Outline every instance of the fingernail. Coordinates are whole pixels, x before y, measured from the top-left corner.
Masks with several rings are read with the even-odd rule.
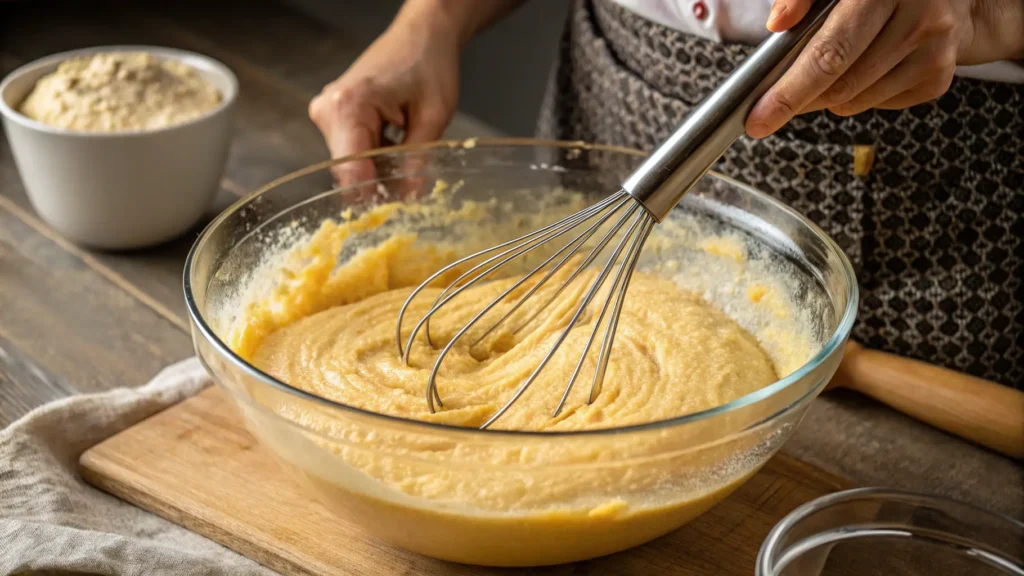
[[[766,27],[770,30],[772,30],[772,24],[781,16],[786,12],[786,4],[780,0],[773,3],[767,22]]]
[[[747,132],[750,137],[758,139],[768,136],[771,132],[770,126],[763,122],[753,122],[748,125]]]

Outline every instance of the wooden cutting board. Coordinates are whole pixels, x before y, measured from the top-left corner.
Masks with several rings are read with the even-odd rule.
[[[679,530],[640,548],[584,563],[539,570],[500,570],[446,563],[394,548],[362,532],[358,527],[340,519],[307,495],[305,488],[280,468],[274,457],[249,434],[222,389],[212,388],[156,415],[90,449],[80,459],[82,475],[89,483],[136,505],[201,534],[284,574],[352,574],[372,576],[399,574],[451,575],[474,574],[571,574],[724,575],[750,576],[761,543],[775,523],[796,507],[826,493],[846,488],[848,483],[807,464],[782,455],[777,455],[754,477],[716,507]]]

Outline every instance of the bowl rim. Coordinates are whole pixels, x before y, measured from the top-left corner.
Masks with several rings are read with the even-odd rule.
[[[1001,522],[1024,530],[1024,523],[1000,512],[948,497],[895,488],[875,487],[859,487],[826,494],[803,504],[788,514],[773,527],[763,542],[756,559],[756,575],[770,576],[780,558],[774,558],[780,551],[779,546],[783,536],[811,515],[836,505],[859,500],[890,501],[900,501],[918,504],[927,504],[946,509],[955,508],[994,518]]]
[[[191,274],[198,252],[202,250],[213,231],[229,217],[266,192],[290,181],[344,162],[401,152],[426,151],[441,148],[460,148],[472,141],[472,147],[522,147],[577,148],[627,154],[636,157],[647,156],[646,152],[626,147],[587,143],[580,141],[563,141],[534,138],[471,138],[464,140],[447,140],[418,144],[407,144],[378,148],[308,166],[278,178],[237,201],[212,220],[200,234],[187,255],[183,273],[183,285],[186,307],[194,328],[193,337],[198,338],[196,331],[235,366],[259,381],[288,394],[331,408],[393,424],[412,426],[435,432],[485,434],[493,436],[581,437],[619,434],[668,428],[704,420],[748,406],[774,395],[801,380],[844,345],[851,331],[858,307],[859,291],[853,267],[840,247],[815,224],[798,212],[772,197],[734,179],[713,171],[709,174],[737,186],[797,218],[823,238],[827,246],[839,259],[843,273],[848,279],[846,308],[836,328],[817,353],[795,371],[765,387],[718,406],[701,411],[652,422],[619,427],[586,430],[552,431],[482,429],[465,427],[382,414],[331,400],[290,385],[268,374],[244,360],[216,335],[199,310],[192,289]],[[817,390],[811,389],[789,405],[748,427],[756,427],[801,403]]]
[[[182,129],[198,124],[223,113],[234,106],[239,92],[239,83],[236,75],[227,65],[212,57],[192,51],[162,46],[125,44],[88,47],[51,54],[26,63],[12,71],[0,80],[0,117],[34,131],[75,138],[97,139],[142,137],[160,134]],[[6,102],[4,95],[13,82],[24,75],[62,62],[71,58],[109,52],[147,52],[161,58],[174,60],[196,68],[200,71],[218,75],[227,81],[228,90],[221,90],[222,100],[218,105],[200,115],[185,121],[158,128],[110,131],[94,131],[74,130],[50,125],[28,117]]]

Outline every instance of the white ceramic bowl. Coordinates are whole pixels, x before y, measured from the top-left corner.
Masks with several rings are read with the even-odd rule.
[[[229,150],[238,85],[235,75],[224,64],[205,56],[180,50],[145,46],[106,46],[54,54],[14,70],[0,84],[0,116],[30,202],[43,219],[71,241],[101,249],[125,249],[149,246],[174,238],[195,224],[210,204],[219,186]],[[210,112],[188,122],[159,129],[102,133],[73,131],[49,126],[22,115],[17,108],[41,77],[53,71],[66,59],[104,51],[146,51],[159,57],[176,60],[193,67],[223,94],[222,103]]]

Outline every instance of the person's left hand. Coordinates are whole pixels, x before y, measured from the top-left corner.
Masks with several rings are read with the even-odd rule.
[[[972,52],[974,29],[972,21],[973,0],[841,0],[783,77],[758,102],[746,120],[747,134],[756,138],[768,136],[798,114],[825,109],[841,116],[853,115],[870,108],[901,109],[939,97],[950,87],[956,65],[985,58]],[[778,32],[793,27],[806,13],[814,0],[775,0],[768,23],[769,31]]]

